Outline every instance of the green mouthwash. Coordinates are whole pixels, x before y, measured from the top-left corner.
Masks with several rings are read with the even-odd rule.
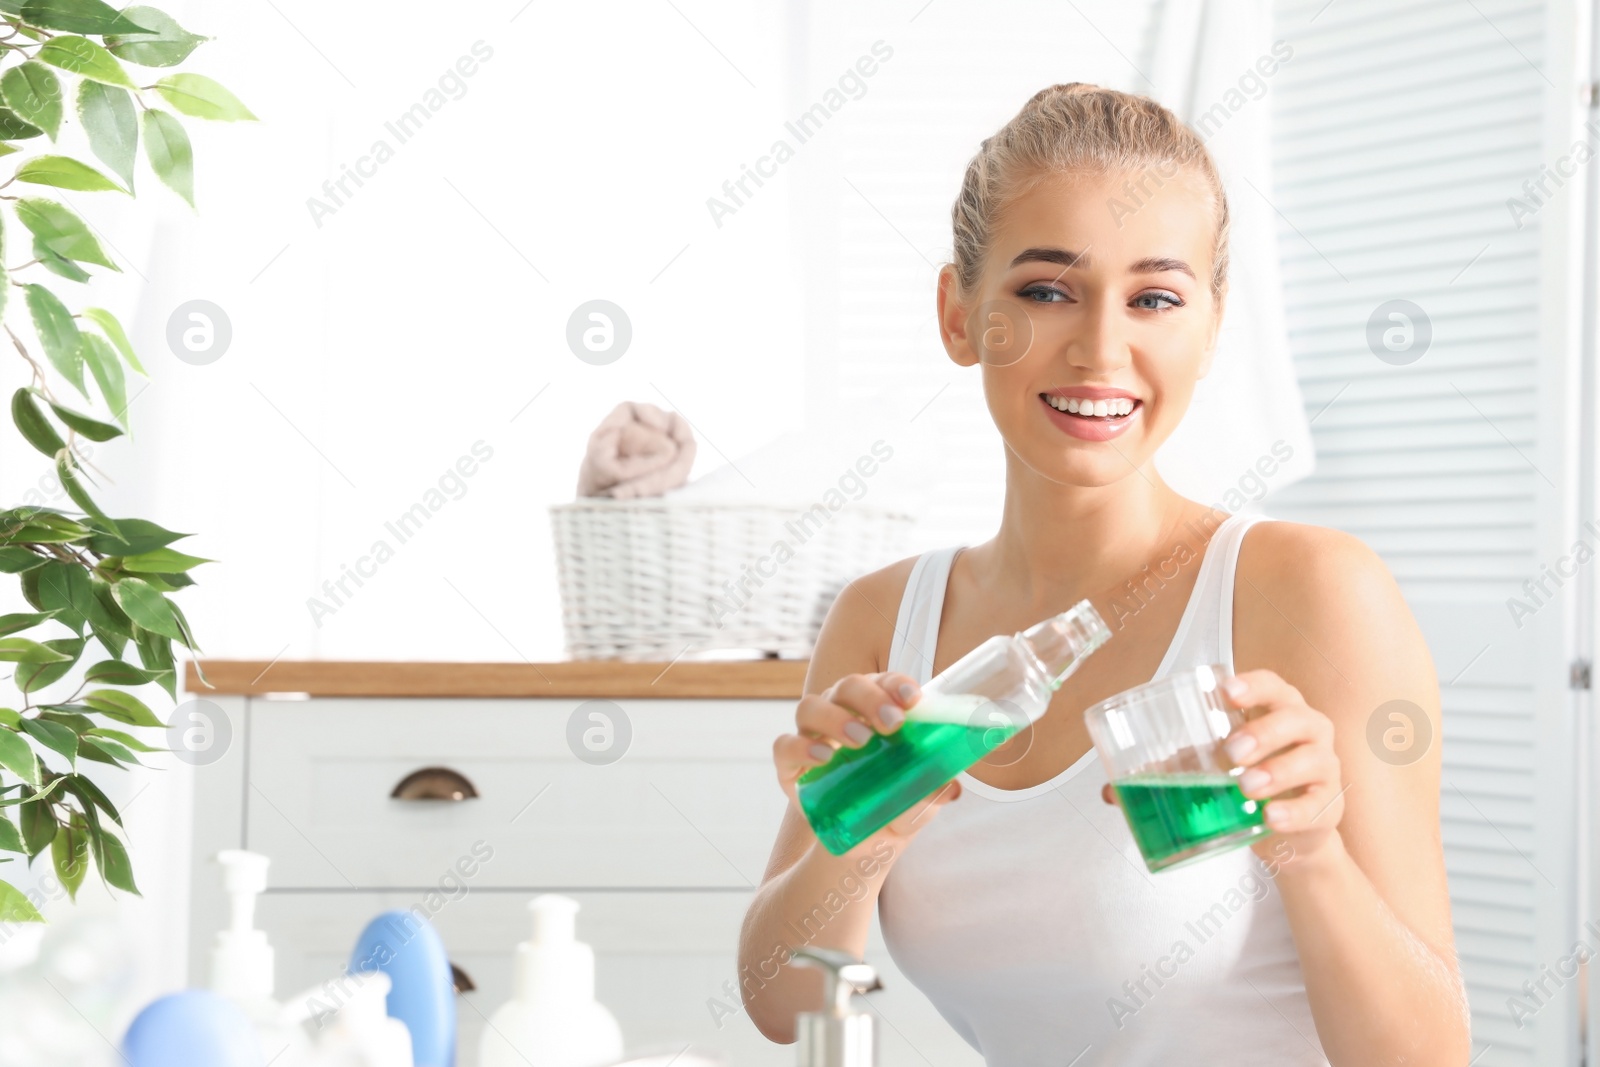
[[[798,781],[798,803],[815,833],[829,853],[841,855],[895,819],[1044,714],[1053,693],[1089,654],[1110,638],[1110,631],[1087,600],[1017,635],[991,637],[929,682],[897,731],[874,736],[860,748],[840,747],[829,761],[804,773]]]
[[[1245,797],[1234,778],[1224,773],[1191,773],[1185,774],[1133,776],[1112,783],[1132,833],[1149,870],[1155,872],[1219,850],[1219,843],[1243,844],[1269,832],[1264,823],[1265,801]]]

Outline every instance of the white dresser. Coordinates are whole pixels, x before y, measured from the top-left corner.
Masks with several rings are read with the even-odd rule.
[[[475,1067],[477,1038],[487,1016],[509,996],[513,947],[528,934],[527,900],[553,890],[579,899],[578,935],[597,950],[597,995],[618,1017],[629,1053],[695,1051],[720,1054],[729,1066],[792,1064],[795,1049],[766,1042],[742,1013],[734,953],[744,908],[761,877],[784,804],[769,763],[771,739],[791,722],[804,664],[649,664],[358,664],[216,662],[205,665],[215,690],[189,679],[190,698],[209,701],[226,721],[214,727],[219,743],[196,769],[191,983],[205,982],[212,933],[227,921],[215,854],[223,848],[247,848],[270,856],[269,886],[257,916],[277,950],[278,995],[339,980],[361,927],[384,909],[421,910],[440,932],[467,991],[457,997],[461,1067]],[[882,1059],[890,1067],[971,1067],[982,1062],[893,968],[875,931],[867,958],[882,971],[886,989],[870,997],[882,1017]]]

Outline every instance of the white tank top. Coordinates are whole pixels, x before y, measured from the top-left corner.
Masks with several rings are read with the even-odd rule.
[[[1317,1036],[1295,947],[1280,896],[1262,860],[1247,846],[1154,876],[1147,872],[1119,808],[1102,801],[1103,768],[1094,750],[1045,783],[1021,790],[998,789],[962,773],[963,796],[939,811],[894,865],[878,898],[881,925],[892,960],[991,1067],[1171,1067],[1176,1064],[1227,1064],[1231,1067],[1329,1067]],[[1189,667],[1218,662],[1232,670],[1232,598],[1238,550],[1245,530],[1263,515],[1234,515],[1214,532],[1174,639],[1154,677]],[[956,547],[927,553],[915,562],[900,607],[887,667],[928,681],[947,581]],[[1115,639],[1096,655],[1116,655]]]

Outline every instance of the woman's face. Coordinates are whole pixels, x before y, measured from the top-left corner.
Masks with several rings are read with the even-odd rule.
[[[1189,405],[1195,382],[1207,372],[1221,314],[1210,287],[1215,220],[1208,191],[1201,178],[1183,170],[1165,180],[1153,172],[1105,177],[1082,174],[1050,176],[1010,201],[1001,212],[977,292],[960,302],[950,266],[940,276],[939,306],[942,332],[951,358],[963,365],[981,364],[987,405],[1010,451],[1038,474],[1061,484],[1102,486],[1135,474],[1173,430]]]

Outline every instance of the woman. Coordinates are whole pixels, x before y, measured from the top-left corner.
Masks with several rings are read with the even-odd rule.
[[[938,323],[950,359],[982,375],[988,409],[1006,445],[1006,496],[998,532],[989,542],[903,561],[853,582],[832,607],[818,641],[792,733],[774,743],[775,767],[791,802],[740,941],[745,1007],[767,1037],[791,1042],[795,1013],[819,1005],[819,976],[788,964],[790,921],[809,915],[810,944],[863,954],[874,906],[894,961],[991,1065],[1451,1065],[1469,1062],[1468,1010],[1454,950],[1438,817],[1440,745],[1401,759],[1368,743],[1368,724],[1381,705],[1413,711],[1416,736],[1439,738],[1439,691],[1426,644],[1386,568],[1363,543],[1336,531],[1221,512],[1182,497],[1163,483],[1151,459],[1180,420],[1210,362],[1226,298],[1228,214],[1222,186],[1204,145],[1167,110],[1146,99],[1075,82],[1042,90],[970,161],[954,211],[954,259],[938,276]],[[896,730],[927,679],[993,634],[1016,632],[1087,597],[1115,634],[1060,690],[1042,720],[844,857],[827,854],[794,804],[796,778],[844,747]],[[1239,850],[1154,876],[1145,872],[1086,732],[1082,711],[1103,698],[1185,667],[1217,662],[1236,672],[1227,697],[1248,716],[1226,744],[1246,795],[1264,799],[1273,834]]]

